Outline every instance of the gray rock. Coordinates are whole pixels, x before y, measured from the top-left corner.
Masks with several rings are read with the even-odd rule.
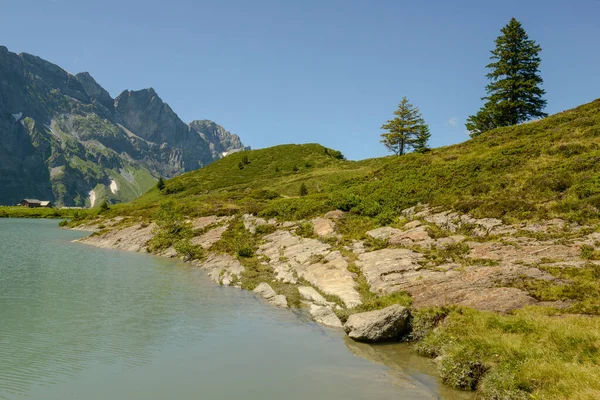
[[[262,282],[252,291],[261,297],[266,300],[271,304],[278,307],[287,308],[288,306],[286,297],[283,295],[277,295],[270,285],[265,282]]]
[[[333,327],[338,328],[342,328],[342,324],[340,320],[330,307],[312,304],[310,307],[309,311],[311,315],[316,322],[324,325]]]
[[[317,218],[312,220],[313,228],[315,235],[323,237],[327,237],[333,235],[335,232],[335,226],[334,222],[329,219],[325,218]]]
[[[205,261],[201,262],[197,260],[193,264],[205,270],[206,270],[209,276],[214,282],[226,285],[230,285],[239,279],[241,273],[245,271],[244,267],[238,260],[227,254],[210,254]]]
[[[349,317],[344,327],[345,331],[352,340],[370,342],[374,342],[399,339],[407,328],[410,315],[408,308],[398,305],[393,305],[384,309],[354,314]]]
[[[308,286],[298,286],[298,290],[300,295],[303,299],[316,304],[317,305],[326,306],[330,306],[333,304],[329,302],[320,294],[312,287]]]
[[[325,214],[324,217],[325,218],[333,220],[336,220],[342,218],[345,214],[346,213],[340,210],[333,210],[335,211],[330,211]]]
[[[416,228],[422,225],[422,223],[418,220],[414,220],[410,222],[409,222],[404,225],[404,228],[408,230],[411,229]]]

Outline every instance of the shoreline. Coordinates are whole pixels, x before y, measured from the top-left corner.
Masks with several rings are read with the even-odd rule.
[[[498,220],[488,219],[477,220],[470,217],[424,206],[403,211],[404,223],[366,231],[367,240],[344,241],[338,230],[347,214],[337,211],[309,221],[285,221],[267,220],[250,215],[231,217],[208,216],[180,221],[192,233],[183,240],[177,241],[164,236],[164,225],[160,222],[142,221],[128,216],[79,223],[77,229],[94,232],[78,242],[99,247],[131,251],[142,251],[169,258],[180,258],[205,271],[214,283],[253,291],[275,307],[305,307],[317,323],[338,329],[347,328],[349,315],[361,315],[395,306],[409,307],[413,314],[410,326],[400,334],[386,338],[396,341],[402,337],[415,341],[418,353],[435,358],[442,380],[451,386],[473,390],[485,372],[463,386],[448,382],[443,374],[444,360],[437,350],[422,346],[423,337],[437,333],[436,328],[455,307],[468,307],[485,313],[491,311],[500,318],[531,306],[561,310],[572,306],[574,302],[566,300],[546,301],[536,299],[524,289],[509,285],[511,280],[526,273],[530,278],[553,282],[555,278],[535,262],[549,262],[548,253],[553,255],[552,262],[581,263],[581,250],[589,242],[600,238],[595,230],[555,220],[538,223],[507,225]],[[432,307],[442,307],[444,315],[432,314],[432,324],[427,313],[419,313]],[[433,262],[440,252],[445,252],[443,262]],[[559,234],[570,239],[553,240]],[[469,223],[469,233],[460,225]],[[379,338],[365,338],[372,342],[379,342]],[[524,268],[523,259],[531,265]]]

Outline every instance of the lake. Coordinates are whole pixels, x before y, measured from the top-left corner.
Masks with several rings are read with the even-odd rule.
[[[59,228],[57,220],[0,219],[0,399],[240,399],[410,399],[463,398],[462,394],[442,387],[435,376],[433,362],[418,356],[406,345],[371,346],[349,342],[342,332],[321,327],[310,320],[304,312],[273,308],[246,291],[215,285],[199,270],[187,264],[144,254],[101,249],[71,242],[86,234]]]

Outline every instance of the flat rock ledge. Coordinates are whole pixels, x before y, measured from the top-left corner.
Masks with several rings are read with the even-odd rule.
[[[270,285],[265,282],[262,282],[252,291],[256,294],[264,299],[271,304],[278,307],[286,308],[288,307],[287,298],[283,295],[277,295]]]
[[[360,313],[352,314],[348,319],[344,327],[345,331],[351,339],[358,341],[369,342],[389,341],[398,340],[407,329],[410,312],[408,308],[398,305],[393,305],[384,309]]]
[[[332,327],[337,328],[342,328],[342,324],[340,320],[331,308],[327,306],[323,306],[314,304],[311,304],[309,311],[310,314],[314,320],[314,321],[323,325]]]

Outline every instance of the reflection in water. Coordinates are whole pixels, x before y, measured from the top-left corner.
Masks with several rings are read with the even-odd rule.
[[[196,268],[147,255],[93,248],[70,242],[83,233],[58,229],[55,221],[33,220],[0,220],[0,399],[161,399],[234,398],[339,399],[438,399],[437,386],[428,384],[417,372],[405,374],[400,385],[397,371],[354,356],[346,349],[341,332],[323,328],[311,322],[304,312],[274,309],[255,298],[251,293],[213,284]],[[363,345],[353,344],[349,348],[355,353]],[[377,357],[367,356],[379,363]]]
[[[356,342],[346,336],[344,339],[346,345],[353,354],[376,363],[384,365],[392,369],[391,375],[395,377],[394,382],[398,387],[417,387],[439,393],[440,398],[461,400],[475,399],[473,392],[464,392],[455,390],[448,387],[444,386],[436,376],[436,366],[433,360],[421,356],[417,354],[410,344],[400,343],[369,344]]]

